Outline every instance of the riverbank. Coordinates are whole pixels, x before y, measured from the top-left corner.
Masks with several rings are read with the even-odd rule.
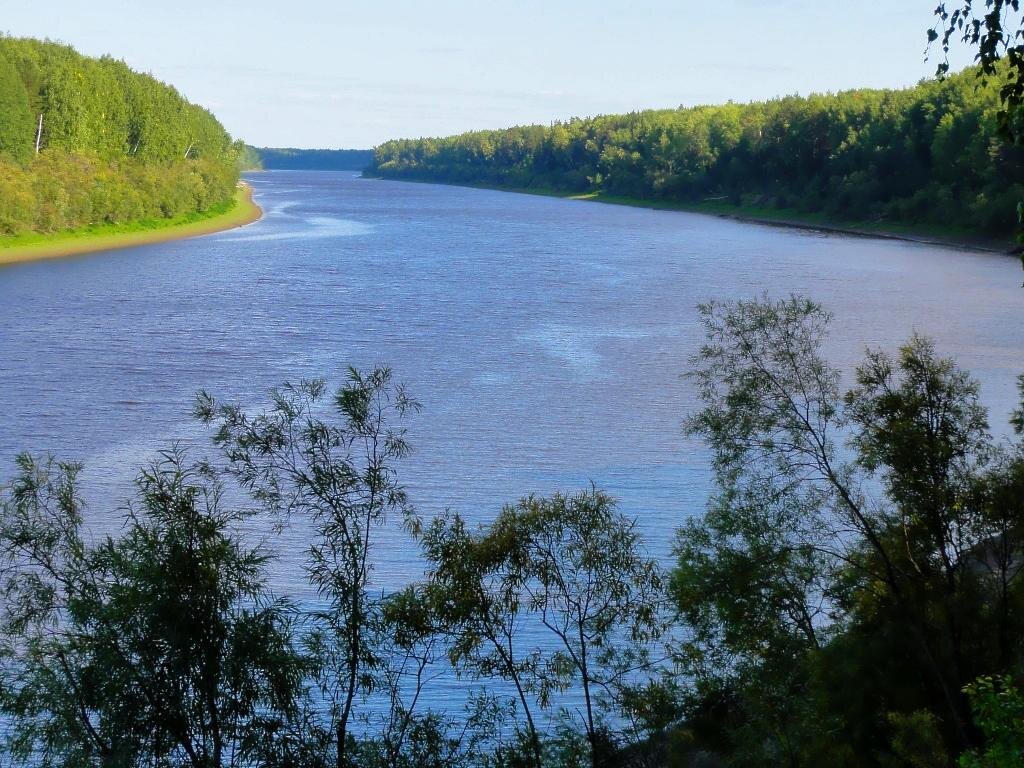
[[[802,212],[794,209],[781,209],[753,206],[737,206],[721,200],[707,200],[693,203],[674,201],[652,200],[607,194],[602,192],[574,193],[547,188],[519,187],[477,183],[460,183],[421,179],[390,178],[371,174],[363,174],[368,178],[419,183],[433,183],[602,203],[660,210],[669,210],[696,213],[761,225],[799,229],[845,235],[889,239],[996,253],[1015,254],[1021,247],[1010,238],[1005,239],[981,236],[974,232],[955,228],[924,225],[906,225],[890,222],[867,222],[831,219],[822,214]]]
[[[792,228],[847,235],[888,239],[1008,254],[1015,252],[1018,246],[1011,238],[1002,239],[979,235],[973,232],[952,227],[941,227],[926,225],[911,225],[879,221],[869,222],[831,219],[824,214],[808,213],[792,209],[779,209],[755,206],[737,206],[723,201],[709,200],[693,203],[681,203],[639,200],[598,193],[580,195],[565,195],[571,199],[582,199],[600,202],[697,213],[762,225]]]
[[[49,235],[34,234],[0,239],[0,266],[54,258],[59,258],[201,236],[240,227],[258,220],[263,212],[253,199],[251,187],[243,182],[239,184],[232,201],[201,215],[196,214],[165,220],[134,222],[130,224],[106,226]]]

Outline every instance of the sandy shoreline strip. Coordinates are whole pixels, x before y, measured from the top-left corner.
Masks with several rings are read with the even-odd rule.
[[[169,223],[165,226],[126,232],[104,233],[100,231],[59,234],[43,240],[17,245],[4,246],[0,239],[0,267],[15,264],[54,258],[60,258],[117,249],[127,248],[200,236],[237,228],[261,219],[262,211],[253,199],[251,186],[241,181],[235,194],[234,203],[228,211],[203,219],[181,223]]]

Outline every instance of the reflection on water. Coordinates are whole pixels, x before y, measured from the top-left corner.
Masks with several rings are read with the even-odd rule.
[[[249,242],[299,239],[303,240],[367,235],[372,230],[371,226],[357,221],[324,217],[311,217],[302,221],[301,225],[293,229],[257,234],[243,234],[221,238],[227,242]],[[284,206],[278,206],[274,212],[279,214]],[[289,201],[291,207],[295,202]]]

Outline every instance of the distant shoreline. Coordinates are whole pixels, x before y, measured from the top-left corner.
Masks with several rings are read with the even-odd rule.
[[[834,221],[823,215],[749,206],[739,206],[711,201],[661,205],[656,201],[633,200],[597,194],[571,196],[571,199],[589,199],[599,202],[696,213],[761,225],[821,232],[831,234],[894,240],[1011,255],[1016,252],[1014,241],[982,236],[968,232],[924,226],[902,225],[887,223]]]
[[[75,256],[195,237],[233,229],[255,222],[262,217],[262,209],[254,202],[251,185],[240,182],[229,206],[210,215],[162,221],[137,223],[127,230],[118,225],[46,235],[28,235],[5,239],[0,237],[0,267],[34,261]]]
[[[481,183],[453,182],[425,179],[395,178],[364,172],[364,177],[372,179],[446,185],[534,195],[660,210],[666,210],[700,214],[760,225],[815,231],[826,233],[894,240],[962,249],[1013,255],[1021,248],[1011,239],[998,239],[950,229],[865,222],[846,222],[831,220],[820,214],[808,214],[797,211],[735,205],[713,201],[707,201],[692,203],[646,199],[604,194],[600,192],[574,193],[545,188],[529,187],[523,188]]]

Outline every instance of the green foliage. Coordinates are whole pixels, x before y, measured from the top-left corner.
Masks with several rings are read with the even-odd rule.
[[[578,716],[585,734],[590,765],[604,766],[616,751],[616,737],[601,716],[617,709],[608,699],[627,687],[638,670],[648,670],[650,663],[644,651],[659,634],[660,575],[656,564],[642,556],[634,523],[619,514],[612,499],[596,489],[569,497],[557,494],[548,499],[528,498],[503,512],[494,526],[513,530],[529,576],[524,586],[532,610],[539,613],[542,625],[553,636],[555,649],[537,672],[542,691],[580,686],[584,705]]]
[[[958,40],[976,51],[975,58],[979,65],[979,76],[999,83],[1000,96],[1003,106],[999,114],[1001,131],[1009,138],[1018,142],[1023,138],[1020,109],[1024,102],[1024,17],[1020,16],[1020,0],[985,0],[983,9],[980,0],[953,0],[953,2],[940,2],[935,10],[936,26],[928,32],[929,45],[941,39],[941,45],[946,58],[938,65],[938,74],[943,75],[949,71],[948,56],[951,43]]]
[[[430,626],[410,594],[394,596],[388,601],[369,590],[375,535],[390,514],[411,515],[403,488],[398,484],[394,462],[409,453],[400,419],[419,406],[394,384],[389,369],[377,369],[365,377],[353,369],[332,400],[340,423],[332,424],[316,416],[327,391],[323,381],[309,381],[274,392],[274,407],[252,417],[239,405],[219,405],[204,392],[197,399],[196,416],[217,426],[215,441],[223,450],[228,474],[274,515],[298,515],[312,523],[314,536],[305,570],[323,605],[312,617],[313,627],[307,642],[318,664],[314,677],[328,707],[327,724],[319,728],[328,744],[332,739],[338,768],[354,765],[353,725],[360,701],[388,675],[397,655],[412,664],[427,662],[432,652],[418,641],[428,637]],[[409,731],[426,724],[411,717],[408,707],[396,700],[403,712],[398,734],[386,732],[386,749],[396,758]],[[397,695],[401,675],[390,680]],[[384,641],[390,639],[392,654],[385,651]]]
[[[96,540],[84,534],[76,465],[20,458],[14,483],[0,490],[0,700],[5,758],[22,765],[365,768],[558,768],[675,765],[893,767],[993,767],[1021,765],[1023,701],[1010,676],[1024,652],[1024,444],[992,440],[976,382],[916,335],[893,357],[870,350],[849,387],[822,353],[830,316],[811,300],[709,302],[701,310],[707,334],[692,375],[704,404],[686,426],[709,442],[718,490],[707,511],[681,528],[667,596],[657,566],[645,557],[635,527],[600,490],[523,499],[475,529],[453,512],[424,523],[412,511],[396,470],[409,451],[403,420],[417,405],[384,367],[365,375],[353,370],[332,397],[322,380],[281,387],[261,412],[198,395],[195,416],[215,428],[216,461],[191,462],[174,449],[141,472],[120,533]],[[373,562],[387,519],[401,520],[418,539],[428,568],[423,581],[388,593],[373,585]],[[274,598],[265,584],[275,553],[251,541],[254,531],[280,533],[294,525],[308,543],[303,572],[314,596],[300,605]],[[467,689],[464,714],[424,709],[424,691],[440,670],[456,672]]]
[[[524,586],[529,574],[514,532],[498,527],[487,533],[470,531],[461,515],[450,513],[432,520],[420,533],[423,552],[429,564],[429,595],[441,625],[449,636],[448,655],[452,664],[470,678],[481,680],[505,680],[512,684],[524,723],[513,720],[517,738],[524,746],[528,758],[522,764],[540,768],[542,764],[542,746],[531,694],[543,694],[537,677],[538,659],[533,649],[523,648],[518,635],[522,615],[528,611]]]
[[[1024,149],[1003,143],[998,132],[999,95],[994,85],[979,88],[973,73],[966,72],[941,81],[928,81],[902,91],[862,90],[746,104],[728,104],[575,119],[563,123],[474,132],[452,137],[389,141],[376,148],[372,172],[387,177],[545,189],[575,193],[598,192],[643,200],[714,203],[786,209],[821,214],[843,221],[949,226],[1006,236],[1016,228],[1016,204],[1024,195]]]
[[[111,58],[91,59],[59,44],[0,36],[0,234],[49,233],[98,225],[167,218],[204,212],[231,199],[237,179],[241,149],[209,112],[184,100],[174,89]],[[35,155],[36,117],[42,115],[41,152]]]
[[[966,688],[978,723],[985,735],[986,745],[983,751],[969,753],[960,759],[961,768],[1019,768],[1024,765],[1024,696],[1008,677],[993,678],[985,675]]]
[[[937,717],[924,709],[908,713],[889,713],[887,719],[890,730],[890,741],[892,756],[882,760],[883,765],[904,766],[908,768],[933,768],[949,764],[949,759],[943,744]]]
[[[452,639],[450,657],[456,668],[468,677],[511,681],[526,722],[523,739],[529,748],[534,768],[549,764],[609,766],[623,734],[613,730],[607,716],[624,710],[623,702],[641,688],[653,666],[646,650],[660,635],[660,577],[656,564],[642,556],[634,524],[617,511],[611,498],[595,489],[572,496],[530,497],[504,509],[491,526],[473,533],[458,514],[434,520],[422,533],[423,549],[431,568],[428,590],[440,620]],[[561,712],[562,729],[544,746],[533,708],[549,709],[555,694],[577,689],[583,702],[579,710]],[[523,621],[537,621],[550,638],[543,648],[521,648],[517,634]]]
[[[456,515],[423,524],[410,510],[395,468],[409,450],[402,421],[417,405],[382,367],[365,376],[354,370],[332,398],[322,380],[277,389],[270,408],[257,412],[198,394],[194,415],[213,427],[220,459],[189,464],[176,449],[142,472],[120,536],[90,543],[83,535],[76,466],[20,460],[20,474],[0,495],[0,618],[0,710],[7,728],[3,745],[14,764],[52,765],[307,766],[311,768],[533,768],[615,765],[623,734],[617,700],[638,696],[652,664],[645,651],[661,632],[658,570],[640,552],[634,527],[600,491],[522,501],[505,509],[491,529],[471,534]],[[383,594],[372,583],[374,554],[383,524],[395,514],[420,536],[432,569],[426,582]],[[301,605],[275,599],[264,585],[274,552],[247,543],[255,530],[280,532],[297,523],[310,542],[303,572],[315,596]],[[426,685],[451,663],[466,678],[514,681],[519,695],[470,688],[462,715],[425,710],[421,703]],[[549,708],[553,693],[580,692],[585,707],[556,716],[557,730],[545,731],[530,717],[534,707]],[[522,648],[520,619],[532,620],[550,634],[546,646]],[[227,509],[224,498],[250,501],[248,506]]]
[[[373,150],[344,150],[276,148],[261,148],[249,147],[248,149],[258,157],[259,167],[269,170],[279,169],[284,170],[342,170],[361,171],[371,166],[373,162]]]
[[[234,146],[239,159],[238,162],[239,166],[242,171],[254,171],[264,169],[263,162],[257,149],[238,140]]]
[[[269,554],[234,539],[230,529],[247,521],[247,514],[224,508],[219,486],[203,465],[188,465],[180,452],[169,452],[138,476],[136,501],[127,511],[123,535],[90,543],[83,536],[76,466],[19,458],[20,473],[0,508],[0,548],[3,596],[0,705],[11,723],[5,746],[10,757],[36,765],[71,766],[223,765],[230,752],[239,765],[265,764],[263,745],[293,718],[306,663],[293,645],[288,604],[272,598],[264,585]]]
[[[839,371],[820,354],[830,317],[815,303],[796,297],[783,301],[756,300],[703,306],[707,341],[695,360],[694,376],[705,405],[687,424],[711,445],[719,491],[707,513],[680,531],[672,591],[688,636],[678,651],[681,665],[693,676],[689,720],[698,740],[729,754],[732,765],[817,765],[825,761],[847,765],[949,765],[949,757],[978,744],[976,724],[962,689],[978,676],[1007,669],[1024,649],[1024,589],[1019,558],[1024,548],[1024,509],[1021,504],[1024,453],[1020,445],[1002,446],[991,439],[975,380],[935,353],[930,342],[914,335],[895,359],[871,350],[856,372],[856,385],[842,394]]]
[[[12,61],[0,49],[0,155],[5,155],[20,163],[24,162],[32,155],[35,123],[32,112],[28,94]]]

